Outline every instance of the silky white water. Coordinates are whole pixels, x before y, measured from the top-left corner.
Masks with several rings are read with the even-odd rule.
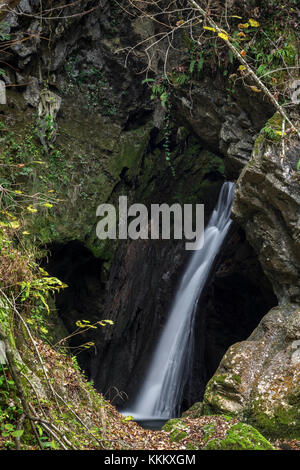
[[[204,244],[202,249],[194,251],[182,278],[167,320],[159,340],[144,381],[131,408],[121,413],[132,416],[137,420],[168,419],[179,415],[184,389],[189,376],[193,349],[193,332],[198,300],[207,280],[214,261],[219,251],[231,224],[230,216],[234,193],[234,183],[226,182],[222,187],[217,203],[204,233]]]

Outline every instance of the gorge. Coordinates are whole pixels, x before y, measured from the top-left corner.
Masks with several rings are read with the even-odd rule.
[[[195,316],[198,301],[215,259],[230,226],[230,217],[234,185],[230,183],[224,183],[218,201],[204,234],[204,246],[198,247],[197,251],[189,261],[181,280],[165,325],[156,347],[153,359],[149,365],[149,369],[142,384],[130,411],[126,411],[127,414],[132,414],[135,419],[143,420],[148,419],[170,419],[180,415],[184,387],[190,378],[194,349],[194,332]]]
[[[300,139],[273,104],[246,72],[229,52],[223,39],[192,9],[185,10],[182,0],[176,2],[180,14],[162,0],[163,14],[156,3],[143,5],[141,11],[135,0],[125,7],[112,0],[92,1],[55,6],[60,13],[55,17],[52,3],[32,0],[25,0],[0,23],[0,81],[5,90],[5,102],[0,100],[1,214],[1,302],[5,319],[8,297],[13,319],[20,311],[42,351],[45,346],[76,363],[78,375],[82,372],[93,389],[75,394],[66,377],[54,386],[69,404],[80,402],[82,394],[101,423],[90,427],[100,429],[98,439],[105,440],[101,433],[110,426],[99,413],[106,402],[124,412],[122,416],[108,408],[121,427],[131,426],[129,415],[141,420],[178,418],[171,433],[187,425],[184,419],[233,419],[253,426],[267,438],[299,440],[300,341],[300,201]],[[299,74],[299,12],[292,1],[287,2],[287,22],[279,3],[270,0],[237,2],[213,2],[213,13],[238,49],[265,82],[299,130],[299,105],[292,103],[288,87]],[[185,240],[118,237],[100,240],[97,235],[97,207],[102,204],[116,208],[124,195],[129,205],[142,203],[149,212],[152,204],[204,204],[205,239],[202,250],[186,251]],[[27,382],[44,398],[56,402],[48,385],[27,332],[17,321],[15,331],[21,337],[12,342],[28,370]],[[105,401],[93,406],[95,389]],[[37,275],[26,272],[37,262]],[[44,287],[39,275],[56,288]],[[47,366],[48,374],[63,367]],[[57,287],[55,277],[66,285]],[[185,21],[193,27],[191,35]],[[54,352],[47,352],[45,362]]]

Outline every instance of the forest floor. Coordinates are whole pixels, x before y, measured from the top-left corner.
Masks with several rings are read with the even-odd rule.
[[[71,357],[54,349],[43,341],[35,339],[35,345],[38,349],[52,386],[62,398],[62,402],[58,404],[48,392],[47,398],[31,399],[32,410],[43,419],[54,424],[57,429],[63,430],[63,434],[72,445],[71,448],[83,450],[200,450],[212,439],[224,439],[228,430],[234,425],[239,423],[239,420],[224,416],[204,416],[193,418],[186,414],[175,429],[171,425],[168,429],[160,430],[151,430],[142,428],[139,424],[129,419],[118,412],[115,407],[93,388],[92,384],[85,379],[82,373]],[[284,439],[269,442],[278,450],[300,450],[300,441]],[[24,424],[24,434],[21,445],[21,449],[28,450],[36,450],[40,448],[36,439],[29,436],[29,432]],[[15,449],[15,444],[11,435],[0,434],[0,449]],[[40,425],[42,443],[43,447],[57,449],[61,448],[44,434]],[[25,356],[30,359],[32,370],[42,377],[42,373],[34,367],[34,347],[28,346]],[[17,407],[17,397],[10,396],[9,405],[12,410]]]

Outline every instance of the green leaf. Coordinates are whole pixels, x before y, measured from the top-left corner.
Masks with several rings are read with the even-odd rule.
[[[194,68],[195,68],[196,60],[192,60],[190,64],[190,69],[189,67],[190,74],[193,74]]]
[[[201,55],[198,61],[197,68],[198,72],[201,72],[203,68],[204,62],[204,58],[202,54]]]
[[[50,445],[52,449],[57,450],[59,449],[59,445],[56,441],[52,440],[51,443],[51,445]]]
[[[147,78],[143,80],[142,83],[143,84],[152,82],[156,81],[152,78]]]
[[[168,96],[167,92],[163,92],[165,93],[162,93],[160,97],[162,106],[165,107],[166,107],[166,103],[167,103]]]
[[[134,419],[132,416],[126,416],[122,421],[122,422],[126,422],[131,421]]]
[[[5,424],[4,427],[6,430],[12,431],[14,428],[15,427],[11,424]]]
[[[14,431],[11,435],[16,438],[19,437],[21,437],[23,435],[24,431],[25,430],[17,430],[15,431]]]

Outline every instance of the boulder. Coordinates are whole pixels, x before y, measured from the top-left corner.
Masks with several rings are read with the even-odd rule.
[[[283,151],[280,134],[282,125],[280,117],[276,114],[267,124],[255,143],[251,160],[243,170],[237,182],[235,199],[233,207],[233,217],[244,228],[248,240],[256,252],[263,269],[272,285],[279,302],[300,302],[300,174],[297,167],[300,151],[300,143],[290,137],[286,143]]]
[[[298,305],[287,304],[282,306],[273,308],[263,319],[247,341],[237,343],[230,347],[221,362],[219,367],[207,386],[203,403],[215,412],[232,414],[248,420],[267,435],[300,437],[300,348],[300,309]]]

